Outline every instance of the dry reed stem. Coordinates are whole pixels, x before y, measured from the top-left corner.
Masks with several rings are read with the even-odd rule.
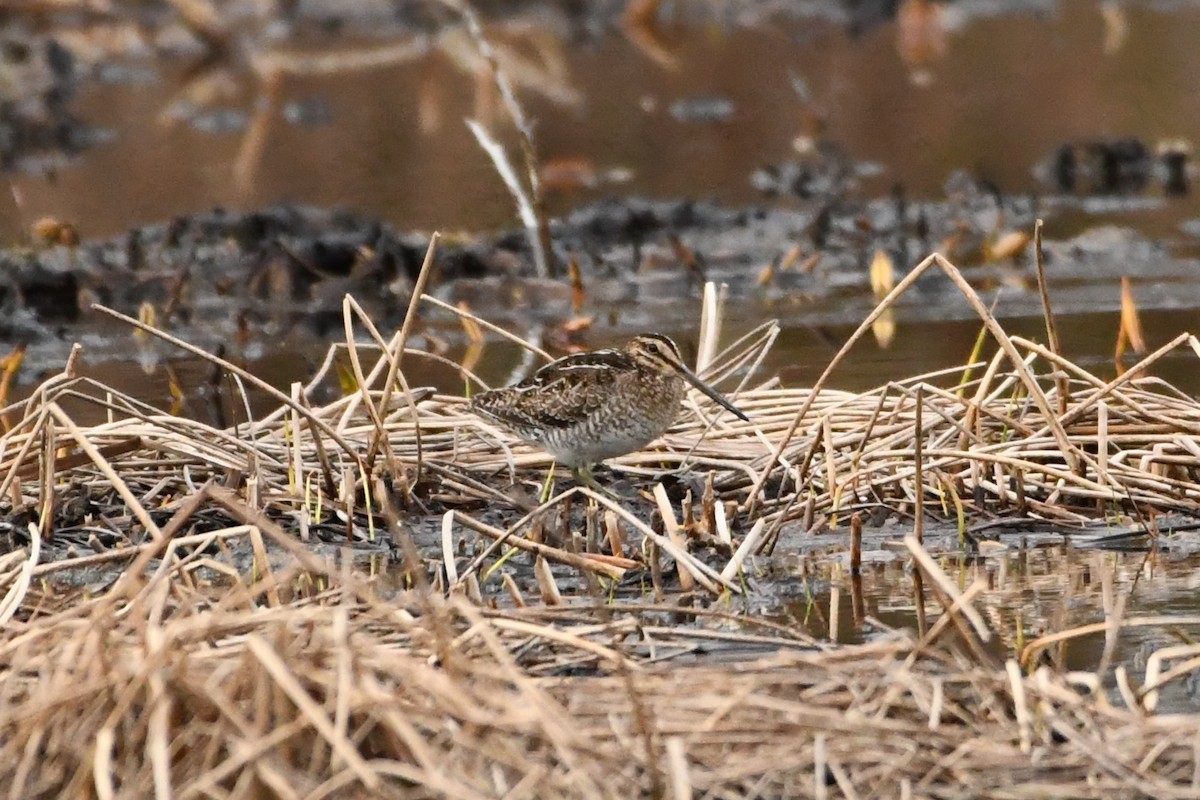
[[[328,572],[329,591],[312,600],[299,597],[266,613],[251,606],[211,607],[164,595],[160,622],[148,627],[138,617],[85,614],[75,608],[37,614],[4,635],[24,642],[2,654],[13,676],[0,687],[0,759],[28,765],[14,774],[18,792],[38,786],[88,786],[100,796],[117,793],[248,797],[254,779],[282,795],[342,796],[364,786],[376,797],[411,796],[413,791],[452,797],[494,796],[537,774],[539,797],[645,796],[657,781],[716,797],[760,793],[814,798],[829,774],[844,796],[897,796],[905,784],[928,795],[1104,797],[1130,788],[1157,797],[1188,797],[1200,722],[1189,715],[1152,716],[1111,706],[1098,694],[1073,688],[1080,677],[990,668],[900,636],[824,652],[782,653],[729,666],[657,667],[619,641],[643,629],[657,638],[728,633],[642,625],[546,623],[538,614],[478,613],[461,602],[421,601],[456,632],[451,641],[431,637],[428,621],[396,602],[367,598],[345,568]],[[593,673],[585,677],[534,677],[584,666]],[[24,741],[40,742],[39,759],[21,759]],[[48,675],[33,664],[59,665]],[[103,651],[99,662],[81,657]]]
[[[400,330],[396,336],[396,352],[393,357],[388,348],[380,342],[383,355],[388,364],[388,370],[380,403],[381,407],[387,409],[397,377],[401,380],[406,400],[415,418],[417,414],[415,401],[406,379],[400,369],[407,339],[416,321],[418,306],[430,277],[439,234],[435,232],[431,235],[429,244],[413,289],[410,303]],[[368,465],[372,464],[375,452],[380,445],[388,446],[387,434],[380,423],[376,438],[372,440],[366,460]],[[378,341],[381,337],[368,316],[358,307],[359,315]],[[421,473],[420,425],[416,426],[417,459],[417,475]],[[349,303],[354,301],[347,296]],[[348,346],[352,343],[348,337]]]
[[[375,785],[378,795],[498,796],[537,783],[541,797],[639,796],[656,786],[717,796],[829,793],[893,796],[899,793],[1094,796],[1129,789],[1164,797],[1193,795],[1200,719],[1149,715],[1163,686],[1200,670],[1195,653],[1163,649],[1143,686],[1121,671],[1112,703],[1095,675],[1015,674],[980,654],[937,646],[947,627],[986,640],[988,599],[978,580],[961,593],[923,549],[908,542],[944,610],[919,641],[897,636],[850,649],[813,643],[796,630],[738,612],[744,558],[791,523],[875,505],[905,516],[920,498],[928,511],[979,503],[982,511],[1080,527],[1112,510],[1151,519],[1150,511],[1200,512],[1200,403],[1156,378],[1103,381],[1056,353],[1014,336],[981,377],[954,389],[962,370],[919,376],[865,393],[762,387],[741,390],[737,401],[754,419],[716,427],[688,414],[657,445],[614,462],[637,475],[688,462],[714,470],[705,488],[707,530],[736,551],[717,571],[676,522],[676,536],[658,534],[644,521],[651,502],[571,488],[531,511],[498,491],[496,474],[507,468],[517,481],[541,482],[549,457],[494,430],[501,454],[458,397],[413,393],[400,414],[389,408],[405,340],[385,341],[367,324],[382,350],[374,366],[356,365],[356,397],[309,409],[305,387],[246,432],[175,419],[97,383],[55,375],[19,410],[25,416],[0,438],[0,495],[29,513],[27,551],[0,556],[0,763],[12,765],[9,795],[23,798],[37,785],[105,795],[245,796],[253,784],[283,795],[335,796]],[[423,561],[407,530],[421,512],[399,519],[380,475],[329,462],[321,471],[342,483],[312,497],[288,481],[332,452],[360,465],[376,441],[402,464],[424,459],[428,504],[458,536],[494,539],[454,580],[455,542]],[[405,555],[405,581],[389,600],[350,566],[319,555],[295,536],[300,517],[361,536],[380,517]],[[648,552],[664,552],[713,599],[715,608],[609,602],[568,592],[567,577],[619,579],[648,568],[667,596],[684,588]],[[577,497],[595,505],[614,554],[575,553],[524,537],[551,511],[570,529],[580,518]],[[88,526],[61,515],[76,495],[97,504],[118,544],[103,552],[65,559],[58,541]],[[539,574],[555,608],[538,607],[507,572],[486,580],[478,567],[505,545],[540,556]],[[95,597],[66,597],[48,579],[120,558],[130,562],[118,580]],[[1113,617],[1101,624],[1050,634],[1026,645],[1021,664],[1057,642],[1121,627],[1198,624],[1191,617]],[[808,651],[737,665],[681,668],[676,663],[714,645]],[[464,596],[438,597],[424,576],[439,567],[476,604],[506,590],[524,610],[482,612]],[[709,375],[760,363],[774,328],[715,356]],[[752,507],[768,477],[791,492],[720,523],[726,502]],[[110,419],[83,426],[62,405],[67,397],[88,402]],[[654,479],[653,503],[676,520],[669,483]],[[1173,349],[1196,350],[1196,339],[1184,335],[1142,361],[1143,371]],[[475,513],[482,501],[503,520],[500,528]],[[784,465],[763,471],[764,452]]]
[[[1009,358],[1017,375],[1037,404],[1060,447],[1071,471],[1076,471],[1076,452],[1031,372],[1026,366],[1012,341],[956,267],[936,253],[924,260],[885,296],[849,338],[817,380],[808,401],[799,408],[751,490],[747,501],[746,512],[752,515],[760,501],[759,494],[768,477],[780,459],[798,428],[801,421],[811,409],[812,403],[832,373],[854,344],[870,329],[872,324],[931,266],[937,265],[957,287]]]
[[[264,392],[300,414],[311,423],[320,428],[349,455],[353,456],[355,450],[346,443],[326,424],[317,419],[304,408],[293,405],[290,397],[265,381],[242,368],[230,362],[145,323],[99,304],[93,304],[92,308],[122,321],[144,332],[157,337],[198,357],[214,364],[238,377],[251,383],[259,390]]]

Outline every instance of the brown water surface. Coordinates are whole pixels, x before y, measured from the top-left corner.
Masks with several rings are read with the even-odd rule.
[[[817,16],[739,27],[711,19],[686,19],[640,34],[613,28],[565,40],[555,19],[535,15],[488,29],[518,68],[510,70],[533,119],[543,161],[580,160],[595,170],[627,169],[629,182],[556,197],[556,209],[611,191],[668,198],[712,196],[736,205],[761,199],[748,180],[753,169],[792,157],[797,136],[821,136],[858,160],[877,164],[877,177],[863,188],[867,195],[900,182],[912,197],[939,197],[949,173],[962,168],[1011,193],[1046,192],[1031,170],[1065,141],[1103,137],[1138,137],[1151,146],[1166,138],[1200,141],[1200,53],[1193,45],[1200,31],[1200,9],[1187,3],[1107,5],[1068,0],[996,12],[989,4],[962,2],[903,25],[891,19],[864,31]],[[178,55],[123,83],[91,83],[77,100],[78,115],[115,135],[48,180],[17,176],[25,219],[50,214],[75,221],[86,235],[102,235],[215,205],[248,209],[284,200],[342,207],[382,218],[402,228],[475,229],[513,225],[513,203],[462,120],[469,117],[496,120],[501,111],[489,86],[465,62],[460,31],[440,35],[274,48],[249,35],[246,46],[259,56],[277,51],[348,55],[379,47],[405,46],[395,63],[316,76],[287,74],[271,85],[243,63],[223,64],[229,97],[195,109],[190,121],[170,117],[199,60]],[[1167,200],[1151,185],[1148,208],[1114,214],[1153,237],[1177,237],[1177,223],[1198,213],[1194,197]],[[17,236],[17,216],[6,212],[0,235]],[[792,79],[804,82],[811,100],[800,102]],[[730,112],[706,111],[713,99],[729,102]],[[286,121],[307,114],[317,122],[297,124]]]
[[[940,564],[962,591],[981,577],[988,585],[975,604],[994,635],[987,648],[1002,659],[1021,657],[1024,647],[1045,635],[1107,621],[1133,621],[1112,640],[1109,664],[1124,664],[1140,686],[1144,679],[1148,659],[1159,649],[1194,641],[1195,625],[1170,626],[1137,624],[1137,619],[1164,614],[1196,619],[1195,593],[1200,556],[1141,552],[1128,553],[1075,550],[1068,545],[1022,548],[1015,543],[988,558],[942,557]],[[790,580],[778,566],[770,570],[772,591],[778,593],[776,611],[782,620],[799,625],[815,636],[841,642],[860,642],[888,627],[918,630],[923,623],[931,626],[943,611],[926,586],[919,615],[916,587],[900,551],[864,553],[873,562],[865,565],[861,579],[853,579],[842,559],[834,560],[816,555],[793,562]],[[1043,659],[1066,669],[1094,671],[1105,658],[1106,634],[1100,630],[1073,636],[1038,651]],[[1191,680],[1173,684],[1162,700],[1172,711],[1200,709],[1200,684]]]

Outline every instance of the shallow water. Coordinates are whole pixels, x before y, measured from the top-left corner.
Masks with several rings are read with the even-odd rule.
[[[988,587],[974,603],[995,636],[987,649],[1001,659],[1020,658],[1022,648],[1041,636],[1108,620],[1105,609],[1123,608],[1122,620],[1161,615],[1198,618],[1200,607],[1196,594],[1200,556],[1152,552],[1105,552],[1075,549],[1067,545],[1022,548],[1014,543],[1002,552],[985,558],[945,555],[937,560],[961,591],[981,577]],[[844,643],[867,641],[885,626],[915,631],[920,630],[913,574],[899,551],[864,552],[864,569],[857,586],[843,560],[812,556],[806,559],[788,559],[768,567],[769,583],[777,601],[770,612],[780,620],[799,625],[815,637]],[[1199,627],[1195,623],[1176,627],[1161,625],[1122,627],[1107,663],[1126,667],[1136,687],[1143,683],[1148,659],[1160,648],[1195,642]],[[1094,671],[1102,661],[1106,638],[1102,630],[1047,647],[1039,658],[1064,669]],[[1160,696],[1163,711],[1200,710],[1200,684],[1193,679],[1174,683]],[[929,626],[943,611],[925,583],[923,609]]]
[[[554,211],[609,193],[718,199],[736,205],[762,200],[749,179],[756,168],[794,158],[796,137],[808,136],[836,144],[853,160],[875,165],[863,182],[863,196],[883,195],[897,182],[914,198],[937,198],[953,170],[966,170],[1010,194],[1050,192],[1033,169],[1064,142],[1105,137],[1138,137],[1152,148],[1162,139],[1200,140],[1200,122],[1192,111],[1200,102],[1200,57],[1193,45],[1200,27],[1197,4],[1046,2],[1008,3],[956,2],[937,12],[920,13],[923,3],[904,3],[900,19],[854,20],[835,2],[740,26],[714,12],[691,8],[641,36],[614,22],[600,29],[573,27],[554,12],[535,12],[488,27],[512,70],[536,129],[541,158],[567,176],[592,172],[601,185],[554,194]],[[7,198],[0,235],[15,239],[19,222],[48,214],[73,221],[85,235],[100,236],[215,205],[248,209],[286,200],[340,207],[383,218],[403,229],[473,230],[514,224],[513,203],[462,119],[500,117],[495,99],[466,63],[459,35],[390,34],[385,24],[373,38],[278,42],[249,24],[242,43],[253,53],[361,54],[373,48],[408,45],[391,64],[319,75],[286,74],[277,91],[267,89],[245,61],[231,59],[197,74],[198,55],[182,54],[108,70],[111,79],[85,85],[73,107],[80,117],[111,135],[57,171],[53,180],[18,174],[12,179],[24,202],[19,216]],[[1148,180],[1137,204],[1110,197],[1111,213],[1076,215],[1049,223],[1047,237],[1063,237],[1103,219],[1132,225],[1153,238],[1182,238],[1177,226],[1198,213],[1194,195],[1165,198],[1162,183]],[[221,71],[223,90],[211,101],[180,102],[189,82]],[[627,182],[603,182],[614,169],[627,171]],[[799,98],[793,82],[803,83],[808,100]]]
[[[1200,633],[1200,555],[1195,537],[1166,542],[1158,549],[1106,550],[1078,546],[1057,534],[1002,535],[986,557],[959,551],[954,533],[931,523],[924,544],[961,592],[981,578],[987,585],[973,603],[993,636],[985,649],[1000,661],[1020,658],[1025,647],[1041,636],[1114,620],[1124,622],[1106,658],[1106,632],[1089,632],[1039,649],[1032,663],[1090,672],[1100,670],[1111,692],[1114,667],[1125,669],[1135,690],[1144,683],[1148,661],[1158,651],[1171,646],[1194,643]],[[901,542],[910,527],[890,524],[865,532],[861,576],[852,576],[848,561],[848,534],[843,530],[811,535],[794,530],[781,536],[775,555],[750,558],[744,575],[745,597],[712,602],[668,597],[665,608],[693,605],[748,615],[747,633],[763,634],[752,620],[764,619],[796,629],[822,642],[861,643],[896,629],[921,633],[944,613],[926,578],[919,615],[912,564]],[[484,596],[507,608],[512,602],[500,580],[507,572],[527,598],[540,596],[527,556],[517,555],[480,583]],[[1161,691],[1159,711],[1200,711],[1200,681],[1194,671],[1188,679],[1171,682]],[[747,658],[770,649],[768,645],[710,642],[700,650],[681,656],[684,661]],[[554,569],[567,603],[606,603],[607,589],[592,595],[573,571]],[[650,601],[649,575],[632,573],[615,592],[616,603]],[[383,556],[360,566],[378,575],[382,592],[395,590],[402,571]],[[674,623],[721,630],[737,629],[737,623],[680,616]],[[415,533],[422,548],[437,549],[440,535],[433,525]],[[1137,619],[1158,616],[1178,617],[1182,624],[1137,624]],[[467,563],[476,546],[467,534],[459,569]],[[947,630],[942,638],[953,642],[957,635]]]

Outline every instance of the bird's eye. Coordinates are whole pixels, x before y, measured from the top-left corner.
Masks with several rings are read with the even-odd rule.
[[[653,343],[649,343],[648,349],[651,353],[658,354],[659,352],[659,348],[657,344]]]

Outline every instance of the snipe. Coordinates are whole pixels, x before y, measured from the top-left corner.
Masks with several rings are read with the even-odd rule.
[[[663,434],[675,420],[689,384],[745,421],[749,418],[685,367],[676,344],[664,335],[649,333],[637,336],[621,348],[600,350],[566,356],[544,366],[530,377],[510,387],[482,392],[472,397],[469,408],[477,414],[550,453],[560,463],[570,466],[577,481],[596,488],[590,469],[596,463],[640,449]]]

